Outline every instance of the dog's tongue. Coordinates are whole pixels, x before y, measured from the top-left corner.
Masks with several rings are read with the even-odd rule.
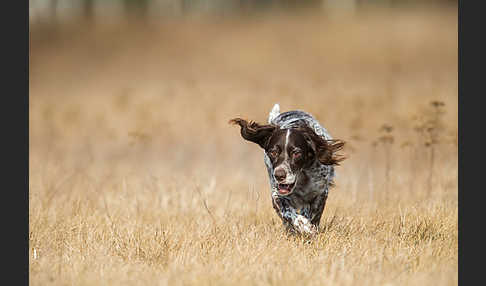
[[[280,194],[288,194],[290,191],[288,189],[284,188],[279,188],[278,191]]]

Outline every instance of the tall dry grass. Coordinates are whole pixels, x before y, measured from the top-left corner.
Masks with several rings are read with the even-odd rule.
[[[312,14],[212,20],[169,20],[156,24],[97,25],[87,30],[72,22],[52,37],[31,26],[29,128],[29,277],[31,285],[268,285],[284,284],[328,285],[457,285],[458,234],[457,210],[457,10],[367,11],[334,17]],[[237,129],[226,124],[229,118],[240,116],[263,122],[276,101],[284,110],[303,109],[315,115],[334,137],[345,140],[348,158],[337,169],[336,187],[332,189],[321,221],[322,231],[314,240],[286,236],[271,206],[268,180],[260,148],[242,140]],[[433,102],[442,102],[440,114]]]

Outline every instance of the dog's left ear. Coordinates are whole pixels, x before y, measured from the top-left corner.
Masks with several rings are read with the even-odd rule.
[[[345,142],[341,140],[327,140],[316,134],[312,129],[308,128],[302,128],[303,133],[306,140],[311,148],[313,150],[314,154],[321,163],[327,165],[337,165],[346,158],[345,156],[337,153],[339,151],[343,149]]]
[[[309,162],[313,162],[313,157],[316,156],[317,152],[317,147],[312,135],[311,134],[308,129],[304,129],[302,133],[304,137],[309,148],[307,156],[308,159],[309,157]]]
[[[262,125],[252,121],[248,121],[240,118],[234,118],[229,121],[230,124],[239,125],[241,128],[240,132],[242,137],[246,140],[253,142],[257,144],[261,147],[265,149],[265,146],[271,136],[275,130],[277,126],[269,124],[267,125]]]
[[[326,165],[339,165],[339,162],[343,161],[343,160],[347,158],[343,155],[339,154],[336,153],[342,149],[345,143],[344,141],[338,139],[334,139],[332,140],[324,140],[326,143],[318,154],[318,158],[320,162]]]

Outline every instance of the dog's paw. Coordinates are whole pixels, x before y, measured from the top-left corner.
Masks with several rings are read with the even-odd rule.
[[[317,229],[316,226],[311,223],[310,220],[305,217],[301,215],[297,215],[295,219],[293,224],[294,224],[295,229],[301,233],[303,233],[313,235],[317,233]]]

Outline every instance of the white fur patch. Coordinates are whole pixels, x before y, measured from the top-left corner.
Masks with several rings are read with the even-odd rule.
[[[278,103],[277,104],[276,103],[269,114],[268,123],[271,123],[273,120],[274,119],[280,114],[280,107]]]
[[[307,218],[303,216],[298,214],[293,222],[294,225],[297,230],[302,233],[315,234],[317,231],[316,227],[313,225],[311,223]]]

